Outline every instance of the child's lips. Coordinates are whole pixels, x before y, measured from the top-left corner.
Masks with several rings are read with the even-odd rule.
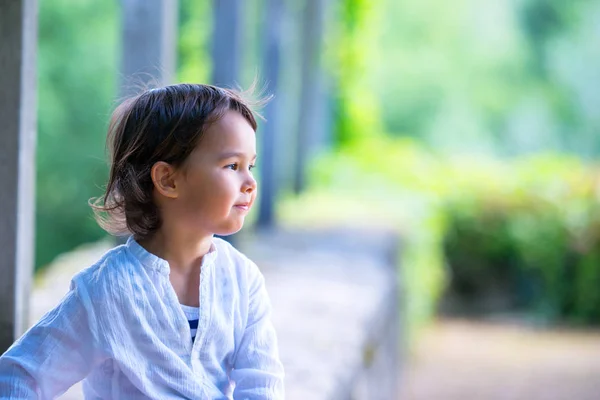
[[[250,204],[248,203],[244,203],[240,204],[237,204],[233,206],[239,209],[244,211],[248,211],[250,208]]]

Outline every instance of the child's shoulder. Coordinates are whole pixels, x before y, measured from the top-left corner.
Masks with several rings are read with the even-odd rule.
[[[107,251],[100,259],[90,266],[82,270],[72,278],[71,287],[76,286],[90,288],[98,288],[112,284],[121,278],[126,275],[131,275],[132,265],[131,258],[127,253],[125,245],[119,245]]]

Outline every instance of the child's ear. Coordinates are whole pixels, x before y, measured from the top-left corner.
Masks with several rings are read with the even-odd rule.
[[[162,195],[169,198],[177,198],[178,196],[175,174],[176,170],[173,166],[163,161],[158,161],[152,167],[151,172],[151,176],[155,189]]]

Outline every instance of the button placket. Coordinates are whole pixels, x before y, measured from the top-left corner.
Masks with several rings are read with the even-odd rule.
[[[206,335],[208,329],[208,325],[210,321],[210,281],[212,276],[214,263],[210,262],[202,266],[200,274],[199,303],[199,322],[196,334],[196,338],[192,349],[193,359],[193,363],[199,365],[199,358],[201,350],[204,347]]]

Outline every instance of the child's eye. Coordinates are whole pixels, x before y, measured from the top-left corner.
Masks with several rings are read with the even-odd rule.
[[[232,164],[230,164],[226,166],[226,168],[236,171],[238,168],[238,164],[236,163]]]
[[[253,170],[254,169],[256,165],[254,164],[252,164],[249,166],[249,170]]]

